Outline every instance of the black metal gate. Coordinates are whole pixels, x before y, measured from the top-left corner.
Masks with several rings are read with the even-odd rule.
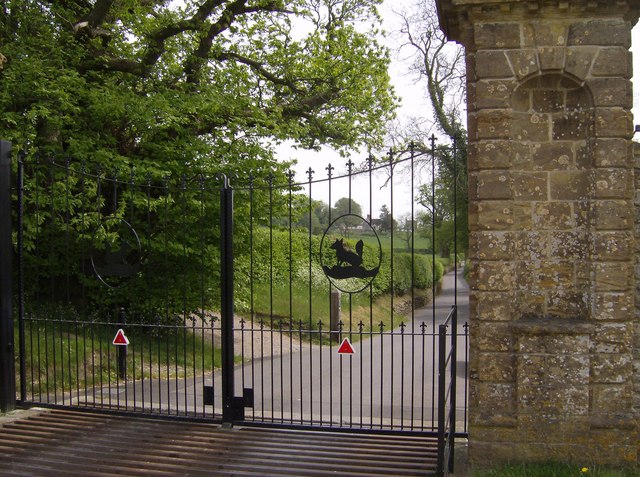
[[[15,234],[2,233],[2,245],[13,249],[13,311],[4,309],[3,324],[15,319],[17,387],[2,390],[3,409],[16,401],[26,404],[96,408],[140,413],[218,419],[224,421],[371,431],[400,431],[435,435],[439,440],[440,474],[451,460],[454,436],[466,434],[466,369],[467,325],[458,315],[467,308],[458,302],[458,285],[462,284],[454,217],[450,256],[436,257],[436,218],[435,141],[427,152],[391,153],[385,161],[368,159],[358,166],[350,161],[341,175],[330,164],[323,175],[307,169],[305,181],[296,183],[293,172],[281,170],[255,171],[245,177],[169,176],[147,172],[103,170],[71,161],[20,157],[14,170],[12,210],[2,210],[3,217],[13,215]],[[10,146],[3,142],[2,178],[10,176]],[[4,326],[2,339],[13,342],[13,328]]]

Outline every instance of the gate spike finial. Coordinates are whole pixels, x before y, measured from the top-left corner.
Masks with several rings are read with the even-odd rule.
[[[311,182],[313,175],[315,171],[314,171],[310,166],[306,172],[308,176],[309,180],[309,182]]]
[[[352,172],[354,164],[351,160],[350,158],[347,163],[346,162],[348,173],[348,175],[352,175]]]
[[[366,161],[367,162],[369,171],[371,171],[373,166],[374,160],[373,154],[372,154],[370,150],[367,158]]]
[[[332,176],[332,172],[335,168],[329,163],[325,170],[327,170],[328,178],[331,178]]]

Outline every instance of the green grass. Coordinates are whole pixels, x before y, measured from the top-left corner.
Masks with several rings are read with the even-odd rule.
[[[300,321],[304,329],[308,329],[310,323],[312,329],[316,329],[321,321],[323,330],[328,330],[330,325],[330,295],[329,286],[321,289],[312,287],[310,296],[309,288],[296,284],[292,290],[291,301],[288,286],[275,285],[273,289],[273,301],[271,301],[271,292],[268,285],[257,285],[255,289],[255,312],[267,325],[271,326],[271,320],[273,316],[273,327],[277,328],[280,324],[284,328],[288,328],[290,324],[295,328],[300,327]],[[349,327],[349,321],[353,331],[358,330],[358,323],[362,320],[365,326],[364,331],[371,330],[370,303],[370,296],[368,292],[364,291],[350,296],[345,293],[341,294],[341,316],[345,332]],[[375,322],[373,323],[374,329],[379,330],[378,326],[381,321],[387,324],[391,322],[390,302],[388,297],[381,297],[373,301]]]
[[[27,321],[25,328],[26,387],[29,394],[39,396],[63,392],[72,392],[92,386],[101,386],[121,380],[118,374],[118,350],[112,343],[117,327],[112,325],[88,323],[84,324],[70,321],[40,321]],[[125,330],[130,343],[126,357],[127,381],[152,378],[182,377],[209,371],[221,365],[220,349],[202,332],[202,328],[182,327],[168,327],[161,329],[136,325],[126,325]],[[16,372],[19,380],[19,361],[16,361]],[[16,350],[18,346],[18,334],[16,329]]]
[[[316,330],[321,326],[323,331],[330,331],[330,295],[329,286],[320,289],[312,287],[310,296],[309,288],[296,283],[292,289],[291,300],[288,286],[275,285],[272,291],[268,285],[255,285],[254,298],[255,320],[262,321],[265,325],[276,329],[280,327],[287,330],[290,325],[293,329]],[[341,293],[341,320],[343,324],[343,333],[350,333],[351,341],[358,341],[360,331],[365,335],[371,331],[378,334],[381,330],[386,331],[399,326],[402,321],[406,322],[407,318],[397,313],[392,313],[391,298],[389,294],[375,298],[372,303],[369,293],[365,291],[350,295],[346,293]],[[402,299],[410,299],[394,297],[395,304]],[[315,335],[311,338],[318,342],[319,337]],[[309,305],[311,295],[311,310]]]
[[[640,477],[640,467],[631,467],[595,466],[587,464],[581,465],[562,463],[539,463],[537,464],[518,464],[508,465],[489,470],[477,470],[472,473],[473,477],[575,477],[580,476],[589,477]]]

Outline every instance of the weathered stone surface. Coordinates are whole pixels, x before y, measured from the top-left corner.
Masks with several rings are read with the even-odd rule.
[[[552,140],[557,141],[578,140],[587,138],[593,136],[594,132],[594,118],[592,112],[588,110],[582,110],[578,111],[569,111],[562,114],[554,115],[552,121]]]
[[[542,47],[538,49],[538,59],[541,71],[556,70],[560,70],[564,68],[566,51],[564,47]]]
[[[476,134],[478,139],[508,139],[510,135],[511,119],[511,115],[509,111],[493,110],[480,110],[476,115]]]
[[[606,46],[615,45],[622,46],[628,49],[631,44],[630,24],[620,19],[597,19],[572,23],[569,28],[568,41],[568,45],[599,45]]]
[[[482,352],[477,354],[478,374],[478,380],[493,383],[510,383],[514,381],[515,377],[515,359],[512,353],[490,353]]]
[[[480,200],[485,199],[510,199],[512,195],[511,186],[511,174],[507,171],[498,171],[491,170],[487,171],[482,171],[478,173],[477,182],[478,180],[478,197]]]
[[[513,311],[513,307],[514,295],[510,293],[500,292],[487,292],[479,294],[474,294],[474,298],[469,300],[474,303],[477,319],[484,321],[503,321],[505,322],[513,320],[514,316]]]
[[[482,351],[492,353],[505,353],[513,350],[514,342],[514,338],[508,323],[504,323],[496,322],[491,325],[493,331],[490,335],[484,334],[476,334],[475,339],[475,345],[478,351]],[[473,328],[475,324],[469,325]]]
[[[519,392],[525,386],[543,387],[561,389],[585,386],[589,380],[589,348],[582,350],[583,354],[561,354],[546,355],[537,353],[529,354],[520,354],[517,359]]]
[[[563,231],[559,230],[552,231],[548,233],[547,253],[547,259],[552,260],[556,259],[573,261],[576,266],[575,260],[583,260],[587,259],[588,249],[588,236],[586,230],[577,229]]]
[[[575,159],[574,141],[555,141],[535,144],[533,148],[532,159],[534,170],[566,170],[576,168]]]
[[[473,255],[482,260],[511,260],[513,256],[514,241],[512,236],[507,232],[475,232],[470,234],[470,248],[474,248],[477,252]]]
[[[566,23],[539,21],[526,25],[533,29],[533,41],[536,46],[562,46],[566,45],[568,33],[568,26]]]
[[[595,132],[596,136],[601,138],[612,137],[619,137],[628,139],[632,136],[633,124],[631,112],[625,109],[619,108],[597,108],[595,115]]]
[[[633,298],[630,293],[601,292],[594,295],[594,319],[597,320],[618,322],[619,321],[626,321],[630,320],[633,309]]]
[[[628,201],[620,200],[597,200],[594,205],[594,225],[596,230],[630,230],[633,223],[632,205]]]
[[[543,230],[561,230],[571,228],[575,226],[575,222],[571,203],[567,202],[546,202],[535,203],[533,211],[533,222],[536,227]]]
[[[498,383],[478,382],[470,394],[470,401],[479,403],[488,402],[495,403],[492,412],[481,416],[475,415],[470,416],[470,421],[480,422],[485,423],[487,418],[492,419],[493,424],[503,428],[508,427],[515,428],[516,423],[513,417],[514,411],[514,405],[516,396],[514,384],[508,383]],[[470,406],[474,409],[478,409],[478,406]]]
[[[511,233],[514,238],[513,253],[512,260],[517,261],[534,262],[536,263],[548,258],[549,236],[548,232],[537,230],[531,231],[523,231]]]
[[[546,313],[550,316],[561,318],[566,318],[571,319],[577,316],[588,316],[589,296],[585,291],[573,291],[570,289],[556,289],[547,293]]]
[[[504,50],[499,50],[495,51],[489,50],[481,50],[476,53],[475,58],[476,68],[474,69],[478,79],[497,78],[509,78],[513,76],[513,72]]]
[[[522,223],[527,221],[527,215],[529,223],[531,222],[531,211],[530,206],[527,208],[526,204],[521,206],[515,204],[510,201],[496,200],[498,201],[484,201],[476,204],[477,212],[477,228],[481,230],[511,230],[516,223]],[[473,213],[473,206],[469,208]]]
[[[634,195],[634,191],[633,176],[630,175],[627,169],[619,168],[600,168],[595,173],[595,186],[596,198],[603,199],[632,199]]]
[[[528,49],[526,50],[511,50],[507,51],[507,55],[517,78],[521,79],[533,74],[539,70],[537,54],[537,50],[533,49]]]
[[[477,81],[474,85],[474,98],[477,109],[483,109],[488,108],[492,109],[499,108],[506,108],[510,107],[512,94],[517,84],[515,80],[511,79],[490,79]]]
[[[521,44],[520,27],[520,23],[481,23],[475,26],[475,46],[478,50],[489,49],[502,49],[519,48]]]
[[[630,383],[633,371],[633,361],[630,355],[626,354],[596,354],[592,355],[591,364],[591,378],[594,383],[607,384],[619,384]]]
[[[544,172],[512,172],[513,188],[513,198],[516,200],[540,200],[547,199],[549,190],[548,181],[548,174]]]
[[[586,415],[588,412],[589,398],[588,385],[579,386],[555,387],[554,386],[518,385],[518,408],[521,413],[536,414],[536,415],[573,416]],[[550,437],[546,431],[544,437]],[[556,370],[550,370],[551,375]]]
[[[625,78],[597,78],[589,81],[589,85],[593,95],[594,101],[594,105],[598,107],[620,107],[630,109],[633,105],[632,85],[630,80]]]
[[[602,76],[623,78],[630,79],[632,76],[632,55],[625,47],[606,47],[599,49],[596,59],[593,65],[591,73],[595,76]]]
[[[594,279],[595,289],[599,292],[624,291],[629,290],[632,285],[632,267],[630,263],[626,262],[604,262],[604,263],[594,263]]]
[[[593,253],[594,259],[601,261],[627,261],[633,254],[633,237],[631,233],[627,231],[607,231],[603,232],[593,232]]]
[[[594,47],[575,47],[566,49],[564,71],[580,79],[585,79],[591,71],[592,64],[598,51],[598,49]]]
[[[516,282],[520,289],[547,290],[552,290],[558,287],[564,288],[572,286],[574,272],[573,263],[560,261],[552,262],[547,260],[540,263],[536,263],[518,262],[516,266]]]
[[[592,386],[592,400],[591,407],[594,413],[607,413],[614,414],[619,413],[621,409],[628,409],[632,406],[633,396],[633,388],[626,384],[619,385],[613,384],[596,384]]]
[[[477,264],[475,271],[477,278],[477,285],[479,290],[502,291],[506,291],[510,290],[514,275],[512,270],[513,268],[512,264],[508,262],[491,262],[485,261]]]
[[[635,461],[639,454],[638,427],[632,408],[640,409],[640,285],[640,260],[633,257],[640,252],[640,172],[640,154],[635,162],[629,145],[632,136],[631,87],[630,28],[640,11],[626,2],[571,0],[557,2],[497,0],[438,0],[464,12],[457,20],[469,27],[468,46],[469,84],[469,151],[471,283],[471,453],[473,461],[583,459],[585,454],[599,461]]]
[[[525,113],[513,112],[513,120],[503,126],[507,128],[510,138],[520,141],[548,141],[550,138],[550,128],[548,115],[536,113]]]
[[[620,355],[627,354],[631,354],[633,345],[634,331],[634,326],[630,323],[623,323],[601,322],[596,325],[593,343],[594,345],[593,351],[599,354],[616,354]]]
[[[525,160],[524,158],[528,157],[529,147],[506,140],[496,140],[492,141],[483,141],[476,146],[478,156],[477,163],[479,168],[484,169],[508,169],[513,163],[517,163]]]
[[[549,182],[550,192],[549,196],[551,200],[580,200],[588,198],[592,195],[591,190],[592,186],[591,175],[590,171],[555,171],[549,173]]]
[[[617,138],[615,139],[597,138],[594,147],[595,165],[598,167],[623,167],[627,168],[631,166],[632,159],[630,153],[629,140]]]

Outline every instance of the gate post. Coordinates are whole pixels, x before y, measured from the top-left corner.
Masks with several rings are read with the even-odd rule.
[[[16,391],[14,353],[14,340],[12,306],[12,233],[11,208],[11,143],[4,141],[0,141],[0,411],[5,412],[15,409],[16,401]]]
[[[233,423],[236,419],[236,403],[234,397],[234,346],[233,327],[234,307],[233,302],[234,298],[233,247],[233,190],[230,186],[227,178],[223,176],[223,184],[220,197],[220,208],[221,218],[220,225],[221,285],[221,309],[222,389],[223,423]]]
[[[638,360],[639,301],[637,297],[637,250],[638,208],[631,140],[633,136],[631,30],[640,17],[639,1],[436,0],[440,24],[448,37],[466,46],[468,90],[468,156],[470,273],[469,454],[472,466],[518,461],[582,461],[587,455],[593,464],[637,463],[640,458],[638,412],[640,376]]]

